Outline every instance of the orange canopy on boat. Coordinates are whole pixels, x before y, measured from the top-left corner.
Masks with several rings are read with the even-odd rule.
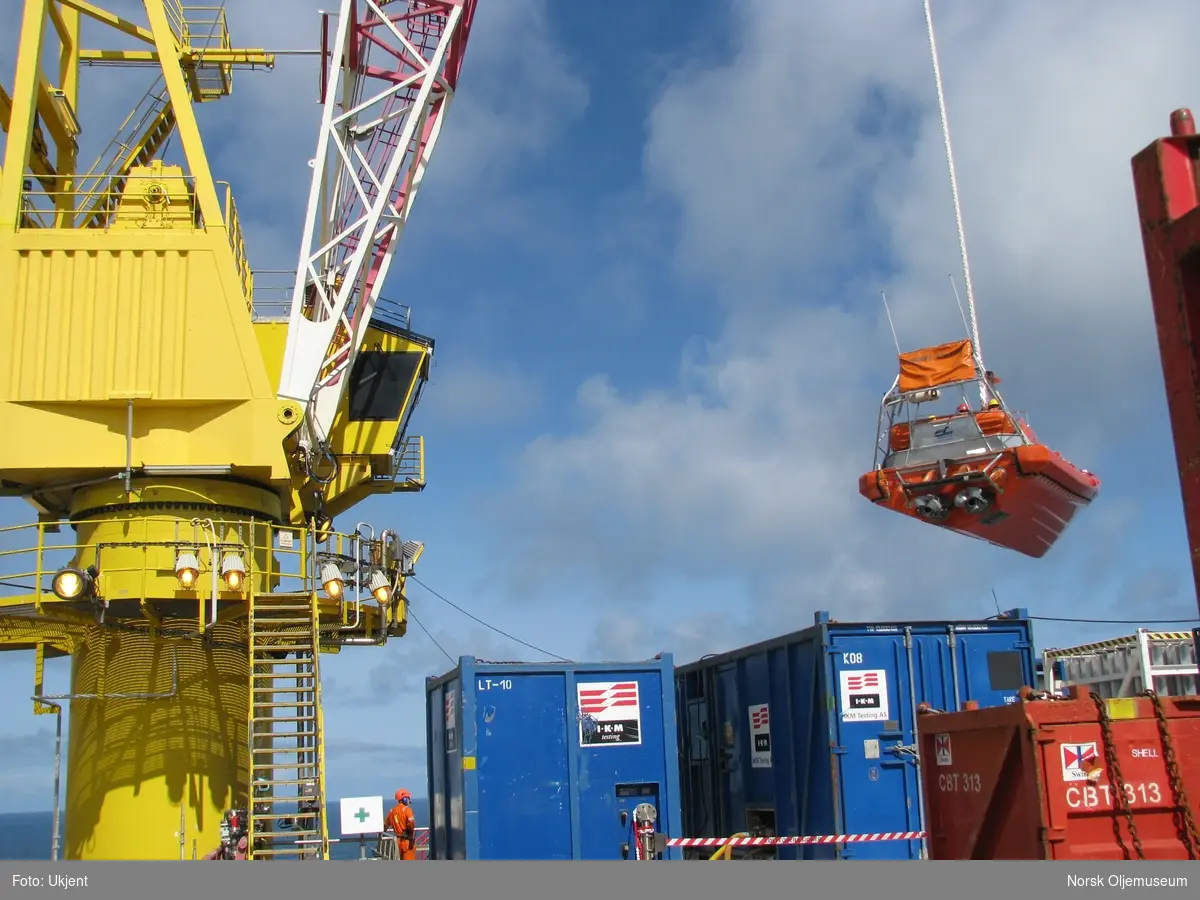
[[[978,375],[970,339],[953,342],[899,354],[899,376],[898,389],[902,393],[934,388],[949,383],[976,379]]]

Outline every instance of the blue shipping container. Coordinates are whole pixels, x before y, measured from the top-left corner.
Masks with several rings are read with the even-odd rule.
[[[786,836],[925,831],[915,724],[917,704],[926,703],[940,710],[956,709],[969,699],[984,707],[1016,702],[1019,689],[1035,680],[1031,624],[1023,608],[983,622],[837,623],[819,611],[813,628],[682,666],[676,672],[685,837],[722,837],[745,831],[757,835]],[[921,859],[921,840],[779,847],[779,859]]]
[[[427,681],[427,741],[430,812],[430,859],[499,860],[634,859],[633,814],[638,804],[649,803],[657,810],[657,833],[674,836],[680,829],[680,790],[672,656],[664,654],[651,661],[586,664],[493,663],[463,656],[453,671]],[[658,858],[683,858],[678,848],[667,848]]]

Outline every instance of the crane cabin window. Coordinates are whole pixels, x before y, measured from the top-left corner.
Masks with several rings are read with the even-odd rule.
[[[417,376],[417,371],[423,360],[425,354],[409,351],[389,352],[377,350],[362,350],[355,361],[348,388],[349,417],[351,421],[395,421],[401,418],[406,400]]]

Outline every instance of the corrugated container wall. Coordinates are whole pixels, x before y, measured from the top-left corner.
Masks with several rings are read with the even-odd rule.
[[[921,747],[927,760],[925,784],[930,859],[1041,859],[1069,861],[1133,859],[1180,859],[1200,857],[1200,833],[1195,812],[1200,780],[1200,698],[1090,698],[1085,688],[1074,687],[1071,698],[1030,699],[1017,706],[920,715]]]
[[[995,620],[962,622],[841,623],[818,611],[814,628],[686,665],[676,670],[685,837],[723,837],[739,832],[775,836],[921,831],[924,825],[915,721],[918,703],[927,703],[938,709],[956,709],[968,699],[987,707],[1017,702],[1019,688],[1032,684],[1035,676],[1031,629],[1025,610],[1014,610]],[[922,857],[920,840],[778,848],[778,859],[901,859]]]
[[[645,802],[657,809],[657,833],[674,836],[680,831],[680,799],[672,656],[664,654],[649,662],[539,664],[487,662],[463,656],[455,670],[427,681],[427,744],[430,811],[430,859],[529,860],[596,859],[635,859],[633,812]],[[660,852],[660,859],[681,858],[680,850],[670,848]]]
[[[1043,656],[1048,690],[1061,694],[1071,685],[1083,686],[1105,698],[1134,696],[1150,688],[1165,696],[1194,696],[1200,693],[1200,678],[1194,634],[1187,632],[1154,632],[1140,628],[1136,634],[1067,648],[1045,650]]]

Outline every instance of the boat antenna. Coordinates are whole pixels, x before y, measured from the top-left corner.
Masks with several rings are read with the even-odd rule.
[[[881,296],[886,316],[892,333],[898,357],[902,353],[897,334],[887,301],[885,292],[881,290]]]
[[[968,330],[972,341],[977,364],[981,372],[984,370],[977,317],[968,256],[949,127],[931,9],[931,0],[924,0],[924,11],[938,103],[939,114],[947,163],[961,259],[963,269],[969,324]],[[985,399],[986,389],[981,383],[981,401]]]
[[[953,274],[949,275],[952,290],[965,330],[970,334],[970,329],[964,309],[955,284]],[[985,406],[988,401],[996,396],[990,385],[980,382],[980,400],[981,406]],[[986,382],[987,376],[986,371],[982,368],[982,363],[978,355],[976,355],[976,364]],[[964,392],[963,400],[967,400]]]
[[[965,329],[969,336],[971,330],[955,284],[952,272],[949,277],[953,294]]]

